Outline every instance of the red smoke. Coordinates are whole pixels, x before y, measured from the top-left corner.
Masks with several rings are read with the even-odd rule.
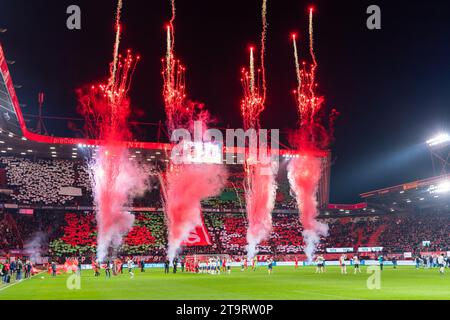
[[[93,186],[94,200],[97,210],[98,236],[97,257],[102,261],[108,254],[110,249],[115,250],[121,245],[123,236],[131,230],[135,218],[130,212],[124,212],[124,208],[135,195],[145,192],[147,176],[134,162],[130,160],[130,155],[124,143],[131,135],[128,126],[128,120],[130,113],[130,104],[127,95],[136,62],[129,51],[125,59],[119,59],[115,68],[116,73],[111,75],[107,85],[93,86],[87,92],[82,90],[78,91],[80,103],[79,110],[86,120],[86,131],[90,137],[101,141],[101,145],[95,152],[89,165],[91,178]]]
[[[170,261],[174,259],[181,245],[195,228],[202,223],[201,214],[201,201],[219,194],[225,183],[227,174],[223,165],[178,163],[172,154],[172,160],[165,174],[165,178],[161,180],[161,186],[163,191],[165,212],[167,218],[169,237],[168,257]],[[164,82],[163,91],[168,130],[170,135],[180,128],[191,133],[191,140],[203,140],[203,132],[207,129],[207,125],[210,121],[209,114],[204,108],[203,104],[194,103],[187,99],[186,88],[185,68],[175,56],[174,47],[175,36],[174,32],[175,10],[175,4],[172,0],[172,18],[167,28],[167,47],[166,58],[162,60],[162,74]],[[202,124],[201,137],[192,136],[195,120]]]
[[[296,37],[293,37],[294,52],[298,87],[295,92],[297,105],[300,118],[300,128],[291,138],[291,143],[301,153],[298,157],[291,160],[288,168],[288,172],[291,188],[295,193],[300,215],[300,219],[304,229],[303,233],[305,245],[304,251],[311,261],[321,236],[327,236],[328,226],[316,220],[319,214],[317,199],[317,193],[323,169],[322,159],[316,154],[327,150],[333,135],[333,125],[338,113],[333,109],[330,114],[328,128],[323,124],[324,117],[323,106],[324,98],[316,95],[316,71],[318,66],[314,51],[313,26],[313,9],[310,9],[309,18],[309,32],[310,38],[309,49],[313,64],[307,66],[305,62],[300,66]]]
[[[218,195],[226,182],[227,174],[223,165],[210,165],[182,164],[177,166],[172,166],[166,174],[166,201],[165,206],[168,223],[169,239],[168,257],[171,262],[174,259],[181,244],[197,226],[202,224],[201,212],[201,200]]]

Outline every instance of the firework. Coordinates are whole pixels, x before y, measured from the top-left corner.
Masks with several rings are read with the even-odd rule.
[[[114,47],[113,54],[113,61],[111,65],[111,72],[110,70],[111,75],[109,85],[112,85],[115,81],[115,77],[117,70],[118,59],[120,44],[121,30],[121,26],[120,22],[121,18],[121,13],[123,5],[123,1],[122,0],[118,0],[118,2],[116,14],[116,24],[115,22],[116,34]]]
[[[205,199],[219,194],[225,183],[227,174],[223,165],[190,164],[176,161],[172,160],[168,166],[165,174],[160,175],[160,179],[168,230],[168,257],[171,262],[176,257],[181,245],[189,236],[190,232],[202,223],[201,201]],[[206,129],[209,120],[209,115],[202,104],[189,101],[186,94],[185,68],[175,56],[174,47],[175,1],[171,0],[172,18],[167,28],[167,47],[166,58],[162,60],[163,69],[162,73],[164,82],[163,93],[168,129],[171,135],[178,129],[185,129],[192,133],[196,122],[201,124],[201,127]],[[179,149],[188,150],[190,145],[178,145]]]
[[[89,164],[91,179],[93,185],[94,201],[97,211],[98,236],[97,257],[102,261],[112,251],[118,248],[122,242],[122,237],[130,231],[133,225],[134,217],[130,212],[124,212],[124,208],[133,197],[144,192],[146,188],[146,174],[130,160],[129,153],[123,142],[131,137],[127,122],[130,112],[130,104],[128,96],[133,74],[139,58],[133,56],[130,49],[124,57],[118,54],[121,34],[120,21],[120,14],[123,2],[119,0],[116,21],[116,34],[113,55],[113,60],[110,67],[110,75],[106,85],[92,86],[88,91],[79,89],[80,110],[85,118],[87,132],[91,137],[102,141],[102,145],[98,149]]]
[[[261,163],[257,158],[255,150],[249,150],[244,163],[245,175],[246,206],[249,225],[247,233],[247,250],[249,258],[253,258],[256,253],[256,246],[270,235],[272,228],[272,212],[274,207],[277,187],[275,179],[276,165],[272,163]],[[244,97],[241,104],[241,109],[245,130],[251,129],[256,133],[250,139],[256,139],[256,136],[260,129],[260,114],[265,109],[266,91],[265,66],[265,52],[267,33],[267,1],[264,0],[262,8],[263,31],[261,37],[261,67],[256,74],[254,47],[250,48],[249,70],[243,69],[241,82],[242,82]],[[259,148],[266,148],[267,146],[260,145]],[[255,143],[250,142],[250,146],[255,146]]]
[[[320,180],[322,173],[322,160],[315,155],[316,151],[323,150],[328,147],[331,131],[326,129],[323,125],[319,112],[322,108],[324,100],[323,97],[317,97],[316,92],[316,71],[318,66],[314,50],[313,8],[309,9],[309,50],[312,61],[310,68],[304,63],[300,64],[296,35],[292,35],[296,72],[298,83],[297,90],[294,91],[300,120],[300,127],[297,133],[293,137],[292,141],[295,146],[301,153],[300,157],[292,159],[288,167],[288,174],[291,187],[296,196],[300,214],[300,219],[304,229],[303,233],[305,245],[305,252],[310,260],[312,259],[316,248],[322,236],[326,236],[328,232],[328,226],[316,220],[319,214],[317,206],[317,193]],[[335,115],[334,109],[331,117]]]

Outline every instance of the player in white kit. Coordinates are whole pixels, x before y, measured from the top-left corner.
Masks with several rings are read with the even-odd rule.
[[[445,261],[444,254],[442,254],[437,257],[437,261],[439,269],[440,274],[443,275],[444,275],[445,269]]]
[[[346,264],[347,256],[344,254],[340,257],[339,262],[341,269],[341,274],[347,274]]]
[[[361,273],[360,265],[360,261],[358,256],[355,255],[353,258],[354,272],[354,274],[359,273]]]

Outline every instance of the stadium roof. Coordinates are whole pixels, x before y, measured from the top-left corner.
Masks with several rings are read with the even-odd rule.
[[[18,116],[14,107],[19,105],[15,94],[11,95],[14,90],[14,88],[9,71],[6,58],[2,48],[0,44],[0,75],[1,73],[0,82],[0,126],[1,128],[17,135],[22,135],[21,127]]]
[[[361,196],[370,206],[391,211],[411,211],[412,209],[443,208],[448,208],[450,203],[450,175],[441,175],[443,176],[434,177],[403,184],[387,188],[377,190],[361,194]]]

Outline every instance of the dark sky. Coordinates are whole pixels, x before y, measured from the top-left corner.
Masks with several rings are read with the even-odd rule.
[[[267,59],[268,84],[269,88],[267,108],[262,117],[264,128],[295,129],[297,118],[292,92],[296,85],[290,33],[296,31],[306,40],[308,6],[313,3],[316,8],[316,49],[320,66],[318,71],[319,91],[326,99],[326,106],[338,109],[342,114],[336,125],[331,184],[331,202],[358,202],[358,193],[430,176],[432,172],[430,156],[424,144],[425,140],[439,131],[450,127],[450,20],[448,16],[450,5],[449,1],[377,1],[309,1],[269,0],[269,28]],[[37,114],[36,99],[38,91],[46,92],[45,116],[77,116],[74,89],[106,79],[112,54],[114,31],[113,20],[116,2],[112,0],[60,0],[56,1],[0,0],[0,27],[9,28],[0,38],[9,59],[17,61],[11,68],[14,82],[23,86],[17,93],[26,113]],[[191,98],[205,103],[223,126],[241,127],[239,104],[241,96],[240,69],[247,61],[249,44],[259,44],[261,0],[177,0],[176,52],[188,67],[188,91]],[[124,0],[123,26],[123,49],[131,48],[141,54],[143,59],[136,72],[131,95],[136,120],[153,122],[164,119],[161,91],[160,60],[164,53],[165,38],[164,27],[170,16],[170,0]],[[82,8],[82,31],[69,31],[66,27],[66,8],[73,3]],[[366,8],[371,4],[378,4],[382,11],[382,30],[371,31],[366,28]],[[47,122],[48,130],[58,135],[69,134],[66,121]]]

